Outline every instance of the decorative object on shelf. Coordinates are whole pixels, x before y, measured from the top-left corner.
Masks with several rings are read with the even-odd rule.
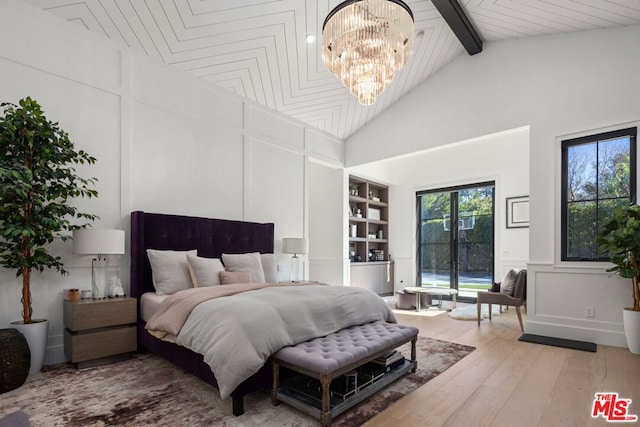
[[[412,52],[414,36],[414,17],[408,5],[399,0],[348,0],[341,3],[329,13],[323,24],[323,47],[322,56],[325,67],[338,77],[362,105],[371,105],[390,83],[395,75],[407,62]]]
[[[600,249],[609,256],[609,261],[615,265],[605,271],[616,273],[622,278],[631,279],[633,306],[623,308],[623,323],[626,340],[630,351],[635,354],[640,354],[640,228],[640,206],[635,205],[624,208],[618,208],[601,230],[598,236],[597,241]]]
[[[357,196],[359,196],[359,192],[358,185],[354,183],[351,183],[349,186],[350,195]]]
[[[77,198],[98,196],[98,192],[93,188],[96,178],[83,178],[76,173],[77,165],[92,165],[97,160],[81,149],[76,151],[66,132],[60,128],[58,123],[47,119],[40,105],[29,96],[15,104],[9,103],[0,104],[3,115],[0,119],[0,236],[0,265],[14,271],[18,277],[22,275],[22,289],[21,295],[22,321],[11,322],[11,327],[19,329],[26,338],[30,348],[30,374],[40,371],[44,358],[48,334],[48,320],[32,318],[33,312],[31,289],[31,272],[53,268],[62,274],[66,274],[61,256],[49,254],[52,242],[70,240],[70,231],[86,227],[97,216],[80,212],[77,207]]]
[[[106,295],[106,286],[107,282],[106,275],[107,258],[103,255],[119,255],[124,254],[125,239],[123,230],[109,229],[84,229],[80,230],[75,230],[73,234],[73,253],[80,254],[97,255],[92,260],[92,298],[99,299],[114,295]]]
[[[80,293],[78,289],[63,289],[63,299],[67,301],[78,301],[80,298]]]
[[[370,252],[369,259],[370,257],[370,261],[384,261],[384,251],[382,250],[376,249],[372,249]]]
[[[123,287],[119,276],[115,275],[109,279],[109,281],[107,284],[106,293],[108,297],[123,297],[125,296]]]
[[[382,229],[379,229],[377,234],[377,238],[380,239],[384,239],[384,233]]]
[[[368,211],[368,218],[371,220],[379,220],[381,219],[380,210],[381,209],[373,208],[369,208]]]
[[[362,218],[362,213],[360,209],[357,209],[356,211],[356,215],[354,215],[358,218]]]
[[[529,228],[529,196],[520,196],[516,197],[506,198],[507,221],[506,228]]]
[[[293,254],[291,261],[291,281],[296,282],[300,281],[300,263],[299,259],[298,254],[306,254],[308,245],[307,239],[303,238],[283,238],[283,253]],[[304,280],[304,271],[302,272],[302,280]],[[302,270],[304,270],[304,266],[303,266]]]
[[[350,224],[350,237],[355,238],[357,237],[357,225],[355,224]]]

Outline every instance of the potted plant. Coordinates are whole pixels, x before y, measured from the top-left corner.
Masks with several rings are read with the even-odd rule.
[[[634,205],[628,207],[615,210],[611,218],[603,227],[598,236],[597,241],[601,250],[609,256],[610,262],[615,265],[606,271],[613,272],[627,279],[631,279],[633,306],[623,308],[623,322],[627,344],[631,352],[635,354],[640,354],[640,264],[640,206]]]
[[[16,277],[22,276],[22,320],[10,325],[25,334],[31,351],[31,373],[39,371],[43,361],[48,329],[48,321],[33,318],[32,299],[30,283],[32,270],[55,269],[63,275],[67,273],[64,269],[61,257],[49,253],[48,245],[58,238],[64,241],[70,239],[72,230],[86,227],[97,216],[80,212],[70,204],[71,199],[78,197],[94,197],[99,194],[93,188],[96,178],[85,179],[77,175],[75,166],[81,164],[92,164],[97,160],[83,151],[76,151],[66,132],[60,129],[59,124],[48,120],[37,102],[28,97],[19,101],[19,105],[8,103],[0,104],[3,115],[0,119],[0,266],[16,271]]]

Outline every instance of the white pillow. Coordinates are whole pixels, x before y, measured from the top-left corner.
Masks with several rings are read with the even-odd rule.
[[[152,279],[157,294],[165,295],[169,295],[181,290],[191,288],[192,284],[188,266],[187,254],[197,255],[197,250],[183,251],[161,250],[147,249],[147,255],[148,255],[152,271]]]
[[[500,293],[511,295],[513,295],[514,287],[515,286],[516,272],[512,269],[506,273],[504,277],[500,283]]]
[[[251,283],[265,283],[265,276],[259,252],[253,252],[255,253],[235,254],[222,254],[222,260],[227,271],[235,272],[242,271],[247,271],[251,273]]]
[[[220,285],[219,272],[226,270],[219,258],[205,258],[188,254],[187,257],[189,270],[194,287],[202,287]]]
[[[278,283],[277,265],[276,258],[274,254],[270,253],[261,254],[261,260],[266,283]]]

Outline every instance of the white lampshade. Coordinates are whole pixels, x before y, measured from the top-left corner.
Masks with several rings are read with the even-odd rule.
[[[283,253],[294,254],[307,254],[307,239],[303,238],[283,238],[283,245],[282,249]]]
[[[111,229],[80,229],[73,231],[73,252],[76,254],[98,254],[102,255],[113,254],[125,254],[125,235],[123,230]]]

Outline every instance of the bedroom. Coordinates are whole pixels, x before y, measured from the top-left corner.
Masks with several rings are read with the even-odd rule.
[[[100,214],[100,227],[127,228],[129,212],[137,210],[276,222],[276,250],[285,269],[289,258],[280,253],[282,236],[308,236],[311,245],[306,276],[331,283],[344,283],[348,267],[344,240],[342,207],[346,173],[358,173],[397,186],[394,218],[411,218],[414,190],[496,176],[506,183],[497,199],[528,193],[532,199],[530,232],[500,233],[498,265],[524,261],[529,264],[531,293],[527,331],[618,346],[624,346],[619,308],[628,298],[625,284],[610,285],[602,267],[559,266],[555,257],[558,215],[554,207],[558,190],[556,137],[568,134],[638,121],[640,90],[635,78],[640,65],[640,27],[633,26],[497,43],[487,47],[481,56],[456,58],[449,66],[358,133],[345,142],[248,101],[216,91],[156,63],[124,54],[120,48],[86,32],[80,38],[76,29],[28,5],[6,0],[0,2],[0,67],[2,100],[16,100],[28,94],[38,99],[50,116],[61,122],[76,144],[100,159],[93,170],[100,180],[100,198],[78,202],[83,209]],[[50,272],[34,280],[35,310],[51,320],[47,363],[63,361],[60,291],[68,287],[83,287],[91,273],[85,258],[72,257],[70,244],[58,247],[72,273],[68,278]],[[471,158],[451,175],[407,154],[428,149],[446,159],[462,159],[475,142],[492,151],[497,170],[478,170]],[[399,266],[396,281],[410,282],[413,275],[412,220],[394,222],[392,253]],[[14,321],[19,285],[0,287],[0,323]],[[597,319],[585,320],[583,311],[588,302],[596,305]],[[2,272],[2,282],[16,281],[12,273]],[[128,271],[128,260],[122,256],[122,272]],[[503,147],[515,150],[506,157]],[[526,61],[516,53],[527,51]],[[464,124],[456,122],[464,114]],[[499,133],[497,137],[477,137]]]

